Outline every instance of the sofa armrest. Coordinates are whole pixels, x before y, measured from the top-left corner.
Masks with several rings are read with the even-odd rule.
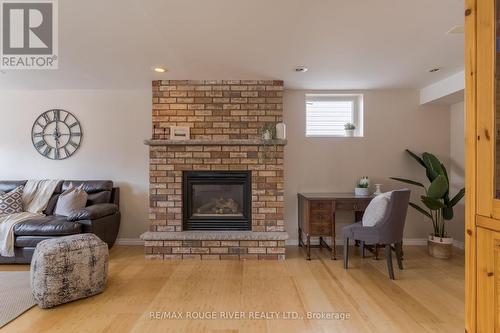
[[[67,218],[68,221],[93,220],[97,219],[114,214],[118,211],[118,206],[114,204],[105,203],[101,204],[97,204],[86,207],[82,210],[71,213]]]

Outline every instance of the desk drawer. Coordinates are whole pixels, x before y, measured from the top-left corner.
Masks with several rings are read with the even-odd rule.
[[[333,220],[333,213],[330,209],[330,211],[326,210],[312,210],[311,208],[310,215],[310,223],[313,224],[327,224],[331,225]]]
[[[311,201],[310,202],[310,207],[311,211],[314,210],[329,210],[331,211],[333,207],[332,202],[333,201],[323,200],[313,200]]]
[[[368,205],[370,201],[370,199],[369,199],[361,201],[359,200],[356,201],[352,200],[340,200],[336,201],[336,210],[343,210],[360,211],[364,211]]]
[[[310,235],[313,236],[331,236],[332,234],[332,226],[328,224],[319,224],[313,223],[312,225],[311,223]]]

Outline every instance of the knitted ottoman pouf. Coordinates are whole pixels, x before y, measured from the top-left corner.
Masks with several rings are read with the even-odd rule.
[[[95,295],[102,292],[106,286],[109,256],[107,244],[93,234],[79,234],[45,240],[38,244],[34,252],[31,264],[31,288],[36,302],[42,308],[48,308],[79,299]]]

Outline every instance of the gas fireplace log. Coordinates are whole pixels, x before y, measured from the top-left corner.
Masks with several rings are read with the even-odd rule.
[[[197,213],[202,214],[216,213],[217,214],[238,214],[238,203],[234,200],[232,198],[228,199],[222,198],[217,199],[213,198],[211,201],[201,206],[197,209]]]

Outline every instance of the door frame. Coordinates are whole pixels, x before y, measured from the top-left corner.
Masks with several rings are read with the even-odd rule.
[[[466,187],[465,202],[465,316],[465,328],[466,332],[471,333],[476,332],[476,307],[477,301],[476,294],[476,240],[477,236],[476,223],[476,163],[477,159],[476,148],[477,129],[476,122],[477,111],[476,98],[476,52],[477,48],[476,37],[477,28],[476,24],[477,8],[477,0],[465,0],[465,114],[465,122],[466,126],[465,139],[466,144],[465,151],[465,183]]]

